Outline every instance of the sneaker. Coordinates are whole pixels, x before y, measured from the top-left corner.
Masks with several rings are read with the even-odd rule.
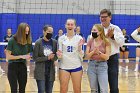
[[[123,72],[122,71],[122,67],[119,67],[119,73]]]
[[[125,68],[125,72],[128,72],[128,68]]]
[[[125,72],[128,72],[128,66],[125,67]]]
[[[27,72],[30,72],[30,70],[31,69],[27,68]]]
[[[2,73],[4,73],[6,72],[2,69],[0,69]]]
[[[134,70],[136,73],[138,70],[137,66]]]
[[[55,68],[55,72],[58,73],[58,69],[56,65]]]

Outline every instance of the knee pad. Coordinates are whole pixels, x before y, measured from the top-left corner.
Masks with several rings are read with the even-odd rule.
[[[139,57],[136,57],[136,62],[139,62]]]
[[[129,59],[125,59],[125,62],[128,63],[129,63]]]
[[[122,63],[123,61],[123,59],[119,59],[119,62]]]

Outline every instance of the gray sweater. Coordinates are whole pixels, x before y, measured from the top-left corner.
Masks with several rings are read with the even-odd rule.
[[[45,63],[48,59],[48,57],[44,55],[42,42],[42,38],[39,38],[35,43],[34,49],[33,52],[33,59],[35,62],[34,79],[35,78],[37,80],[45,80]],[[50,81],[54,81],[55,79],[55,68],[54,61],[58,60],[57,59],[57,56],[55,55],[54,59],[53,60],[50,65],[51,66],[50,69],[50,78],[51,76]],[[57,50],[57,41],[53,39],[52,38],[53,44],[53,48],[52,46],[53,53],[55,53],[56,54]]]

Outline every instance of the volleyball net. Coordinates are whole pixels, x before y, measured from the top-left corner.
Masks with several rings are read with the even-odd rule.
[[[19,23],[24,22],[28,23],[30,25],[31,29],[33,42],[35,42],[42,34],[42,29],[45,24],[49,24],[53,26],[54,30],[54,37],[58,32],[60,28],[64,30],[64,34],[66,32],[65,29],[65,23],[68,18],[72,18],[76,19],[77,23],[77,25],[81,27],[81,31],[85,38],[85,40],[90,33],[92,26],[97,23],[100,23],[99,14],[100,10],[104,9],[105,8],[110,9],[113,15],[112,16],[112,23],[118,25],[121,29],[125,28],[127,32],[128,36],[129,35],[139,26],[140,22],[139,23],[140,17],[140,1],[138,0],[0,0],[0,33],[1,37],[0,38],[0,42],[3,42],[3,38],[6,34],[6,30],[9,28],[12,28],[12,35],[13,33],[14,35],[17,30]],[[3,54],[4,48],[3,43],[1,43],[0,48],[0,58],[4,58],[4,52]],[[130,49],[131,53],[135,53],[133,51],[135,47],[134,47],[133,43],[136,43],[135,40],[131,39],[130,42],[133,46],[134,48],[131,48]]]

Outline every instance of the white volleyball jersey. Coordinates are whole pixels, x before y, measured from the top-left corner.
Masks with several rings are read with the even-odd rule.
[[[74,69],[81,66],[81,61],[79,56],[78,47],[78,43],[79,43],[81,39],[84,39],[79,35],[75,35],[70,39],[65,35],[64,35],[60,37],[58,41],[59,50],[63,51],[62,52],[62,58],[60,64],[60,68],[63,69]]]

